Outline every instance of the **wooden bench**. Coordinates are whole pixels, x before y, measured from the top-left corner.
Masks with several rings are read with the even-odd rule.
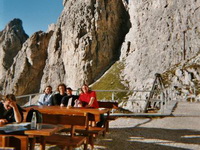
[[[94,115],[89,113],[86,113],[82,115],[84,116],[76,115],[66,115],[53,114],[55,115],[49,114],[42,114],[43,116],[43,123],[58,124],[60,124],[65,125],[65,129],[61,131],[66,132],[70,132],[70,135],[74,135],[76,133],[80,133],[78,134],[85,136],[83,137],[87,137],[87,141],[85,144],[85,149],[87,149],[87,144],[90,144],[93,148],[94,144],[94,137],[98,137],[96,136],[103,134],[101,135],[105,136],[106,128],[102,127],[98,127],[90,125],[88,123],[95,120]],[[65,145],[64,138],[64,137],[57,134],[51,137],[52,141],[50,143],[50,141],[49,137],[46,138],[46,142],[51,144],[55,144],[56,142],[58,140],[54,140],[52,139],[57,139],[61,138],[59,144],[60,146]],[[78,147],[80,146],[79,142],[75,141],[79,138],[76,135],[74,139],[73,138],[74,143],[71,143],[71,146],[74,147]],[[69,143],[65,144],[68,145],[69,145]],[[57,146],[58,144],[58,143],[56,144]],[[52,142],[53,140],[54,142]]]
[[[76,126],[80,126],[87,127],[88,125],[88,117],[86,114],[82,116],[78,115],[72,115],[48,114],[42,114],[43,118],[43,123],[56,124],[61,124],[67,126],[65,127],[69,129],[69,135],[62,135],[58,133],[48,137],[45,137],[45,139],[46,143],[50,144],[54,144],[59,146],[63,148],[63,147],[67,147],[70,150],[73,148],[78,147],[79,147],[84,144],[84,150],[88,149],[87,148],[87,137],[85,136],[76,136],[75,133]]]
[[[99,101],[98,100],[99,108],[103,108],[116,109],[118,108],[118,102],[114,102],[110,101],[111,102],[107,101],[109,102]]]
[[[10,150],[13,148],[13,149],[18,150],[28,150],[28,136],[20,135],[7,135],[1,134],[0,137],[0,143],[1,147],[4,147],[6,150],[9,146],[10,148]],[[4,148],[0,148],[2,149]]]
[[[69,123],[71,123],[66,121],[70,119],[65,119],[65,116],[76,114],[76,115],[80,115],[80,116],[85,114],[86,115],[88,113],[89,116],[88,115],[89,120],[86,127],[81,125],[82,126],[75,125],[75,131],[86,136],[89,136],[88,141],[89,144],[93,145],[93,137],[94,135],[97,136],[101,134],[105,136],[106,130],[106,128],[104,127],[89,126],[89,122],[95,122],[95,126],[99,120],[99,116],[100,114],[109,113],[109,109],[100,110],[98,109],[77,108],[67,109],[64,107],[49,106],[45,107],[41,106],[43,107],[34,107],[26,108],[27,111],[31,110],[29,109],[34,109],[38,110],[42,113],[43,117],[43,123],[56,124],[60,124],[65,125],[66,129],[64,130],[67,132],[69,131],[71,127],[69,124]],[[74,123],[78,120],[77,118]],[[25,116],[23,117],[26,117],[26,115],[24,112]],[[89,113],[87,112],[91,112],[92,113]],[[92,115],[89,115],[90,114]]]
[[[0,147],[0,150],[15,150],[15,148],[13,147]]]
[[[100,108],[107,108],[111,110],[113,109],[117,109],[118,107],[118,102],[106,101],[108,102],[103,101],[102,103],[102,101],[98,101],[99,107]],[[107,116],[105,116],[105,125],[104,125],[106,129],[106,132],[110,131],[109,130],[109,121],[114,120],[115,120],[116,117],[111,117],[110,114]]]
[[[75,132],[79,133],[85,136],[88,136],[89,137],[88,142],[92,147],[93,149],[94,145],[94,139],[100,135],[101,135],[105,136],[106,132],[106,130],[105,126],[101,127],[98,127],[96,126],[95,117],[93,114],[89,113],[87,113],[88,117],[88,125],[87,127],[79,126],[75,129]]]

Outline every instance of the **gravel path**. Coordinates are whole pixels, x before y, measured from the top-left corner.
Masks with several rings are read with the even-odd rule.
[[[97,138],[95,148],[97,150],[156,150],[184,150],[188,149],[195,150],[200,150],[200,103],[195,103],[179,102],[176,109],[173,113],[174,117],[154,118],[140,118],[142,119],[134,118],[119,118],[114,121],[110,122],[111,129],[109,134],[107,134],[105,138]]]

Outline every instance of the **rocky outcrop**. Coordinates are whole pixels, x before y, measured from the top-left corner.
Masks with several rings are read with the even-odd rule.
[[[47,56],[47,51],[49,40],[53,32],[45,33],[41,31],[40,31],[35,33],[24,43],[22,48],[15,58],[13,64],[8,71],[6,76],[6,80],[4,83],[4,92],[7,93],[14,93],[17,95],[30,94],[39,92],[39,89],[45,63]]]
[[[200,29],[200,3],[197,1],[168,0],[142,1],[137,1],[133,0],[129,2],[129,10],[130,18],[132,26],[128,34],[126,36],[124,44],[123,42],[121,60],[125,61],[125,66],[124,73],[125,79],[129,81],[129,85],[131,89],[141,89],[151,87],[154,77],[154,73],[162,73],[181,62],[183,63],[195,56],[199,53],[199,49]]]
[[[50,41],[48,49],[48,57],[46,65],[44,71],[41,88],[42,88],[48,84],[50,84],[54,87],[58,85],[61,81],[65,83],[73,88],[78,88],[84,82],[89,84],[93,82],[104,72],[112,65],[112,63],[119,59],[120,53],[120,48],[125,36],[129,29],[129,16],[121,0],[111,0],[107,1],[97,0],[91,0],[81,1],[67,0],[63,2],[64,6],[64,9],[60,17],[58,22],[54,33]]]
[[[176,99],[183,100],[191,101],[191,100],[195,101],[199,101],[200,99],[200,93],[199,89],[200,87],[199,83],[200,79],[200,55],[198,55],[183,63],[181,63],[175,67],[168,70],[163,73],[163,78],[164,76],[165,80],[174,92],[176,95]]]
[[[0,60],[5,64],[0,67],[1,71],[8,70],[4,83],[5,92],[13,92],[19,95],[37,92],[42,89],[47,85],[52,85],[54,91],[58,84],[62,82],[75,89],[79,87],[84,82],[89,84],[94,82],[115,62],[120,58],[120,63],[123,69],[120,68],[119,75],[123,71],[121,75],[123,83],[131,90],[136,89],[150,89],[155,78],[154,74],[159,73],[163,75],[167,86],[176,87],[178,90],[180,86],[187,88],[197,84],[200,79],[199,62],[200,12],[200,4],[195,0],[191,1],[173,0],[156,0],[152,1],[122,0],[85,0],[83,1],[63,0],[64,9],[56,25],[49,26],[48,33],[38,32],[28,39],[23,46],[20,52],[16,52],[12,57],[16,55],[15,59],[10,62],[3,61],[9,55],[7,49],[11,49],[11,43],[5,50],[1,50]],[[133,110],[134,104],[131,102],[128,107]],[[109,87],[114,81],[107,80]],[[134,94],[132,94],[128,99],[134,99]],[[6,35],[3,30],[0,36]],[[0,42],[2,47],[3,43],[1,38]]]
[[[164,78],[166,85],[171,89],[180,95],[179,100],[186,100],[187,93],[194,93],[194,91],[190,92],[190,88],[194,86],[199,80],[199,65],[197,65],[199,61],[194,61],[199,59],[200,27],[200,3],[197,1],[168,0],[142,1],[133,1],[129,1],[128,8],[130,16],[130,19],[132,26],[129,32],[126,36],[125,41],[122,46],[122,54],[120,58],[124,63],[125,67],[122,75],[127,82],[131,90],[136,89],[151,89],[155,77],[154,76],[155,73],[161,73]],[[127,104],[127,109],[134,111],[134,105],[132,101],[136,98],[133,94],[129,98],[131,104]],[[137,106],[144,105],[140,102],[137,102]],[[198,95],[197,89],[196,91]]]
[[[28,37],[28,36],[25,32],[22,26],[22,21],[19,19],[15,19],[11,21],[10,21],[3,31],[0,32],[0,73],[0,81],[3,82],[2,80],[4,79],[6,72],[10,67],[12,65],[13,61],[14,58],[21,49],[23,44],[26,40]],[[0,87],[1,88],[2,88],[1,84]]]

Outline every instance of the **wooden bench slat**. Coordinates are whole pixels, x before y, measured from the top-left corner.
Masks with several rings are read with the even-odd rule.
[[[118,102],[106,102],[98,101],[99,107],[101,108],[105,108],[114,109],[118,108]]]
[[[53,135],[45,138],[46,142],[46,143],[50,144],[54,144],[60,146],[68,146],[77,147],[81,146],[85,141],[86,143],[87,138],[83,136],[76,136],[72,137],[65,135],[61,135],[55,134]]]

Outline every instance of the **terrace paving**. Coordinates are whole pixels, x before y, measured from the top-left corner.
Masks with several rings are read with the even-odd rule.
[[[162,117],[143,117],[139,118],[131,117],[120,117],[115,120],[110,122],[110,133],[104,138],[99,138],[96,142],[95,149],[118,150],[133,150],[131,149],[140,150],[187,150],[185,149],[200,150],[200,103],[178,102],[176,107],[170,116]]]

